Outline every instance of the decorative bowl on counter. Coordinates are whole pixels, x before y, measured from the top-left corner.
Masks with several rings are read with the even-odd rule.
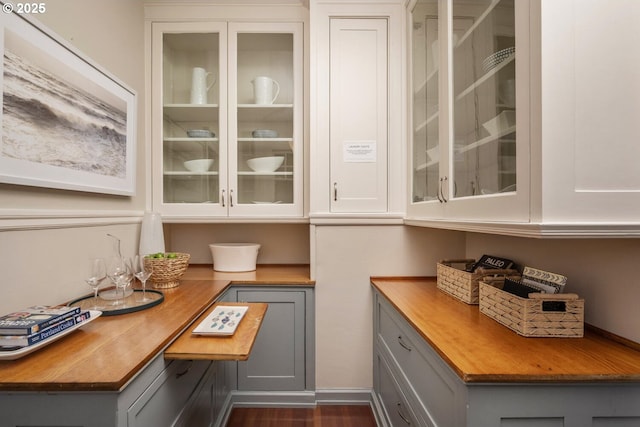
[[[274,172],[281,166],[284,161],[284,156],[271,156],[269,157],[263,157],[255,158],[247,160],[247,164],[253,171],[258,172]]]
[[[217,243],[209,245],[213,260],[213,268],[215,271],[230,272],[239,272],[252,271],[256,270],[256,262],[258,253],[261,245],[256,243]]]
[[[158,254],[145,256],[145,268],[151,268],[152,273],[149,279],[149,283],[155,288],[160,288],[160,289],[177,287],[179,284],[179,279],[185,272],[189,264],[190,254],[177,252],[164,254],[160,258]]]
[[[213,164],[215,159],[196,159],[194,160],[190,160],[183,163],[186,169],[192,172],[204,172],[208,171]]]
[[[191,129],[186,131],[188,136],[194,138],[210,138],[215,136],[215,133],[207,129]]]

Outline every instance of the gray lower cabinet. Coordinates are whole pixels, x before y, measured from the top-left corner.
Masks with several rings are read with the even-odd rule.
[[[219,426],[222,419],[220,412],[228,391],[228,385],[223,381],[225,362],[197,361],[165,361],[161,353],[145,368],[121,392],[0,392],[0,426],[5,427],[29,426],[48,427],[59,426],[92,427],[181,427]]]
[[[248,360],[236,363],[236,389],[240,391],[301,391],[314,389],[314,357],[313,338],[314,334],[313,317],[313,289],[309,287],[285,286],[280,287],[276,286],[234,286],[223,296],[226,300],[242,302],[259,302],[268,303],[268,309]]]
[[[435,351],[410,325],[383,296],[375,291],[374,304],[374,400],[383,426],[468,427],[621,427],[640,426],[640,385],[636,383],[607,383],[597,382],[585,384],[556,383],[552,384],[517,383],[464,383]]]

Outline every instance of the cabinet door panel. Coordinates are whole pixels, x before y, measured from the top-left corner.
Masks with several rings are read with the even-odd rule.
[[[388,43],[386,19],[340,19],[330,19],[330,132],[332,203],[331,212],[385,212],[387,208],[387,157],[388,135]]]
[[[283,291],[282,292],[245,290],[239,289],[237,295],[238,301],[253,302],[267,302],[269,306],[248,361],[238,362],[238,390],[305,390],[305,292]]]

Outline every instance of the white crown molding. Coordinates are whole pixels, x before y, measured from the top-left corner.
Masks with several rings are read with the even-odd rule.
[[[112,211],[104,210],[85,210],[81,211],[73,210],[51,210],[29,209],[0,209],[0,231],[11,231],[65,228],[90,227],[110,225],[131,224],[136,224],[141,222],[144,211],[128,211],[116,210]]]

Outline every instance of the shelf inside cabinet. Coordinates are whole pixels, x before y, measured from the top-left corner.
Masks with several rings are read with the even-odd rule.
[[[196,176],[215,175],[213,176],[220,174],[216,171],[197,172],[185,171],[165,171],[164,170],[163,175],[168,176]]]
[[[177,122],[200,122],[217,120],[219,106],[216,104],[164,104],[163,111],[164,115]]]
[[[466,96],[472,93],[474,90],[509,64],[515,61],[516,54],[514,53],[498,65],[483,75],[459,94],[455,97],[455,101],[460,101]]]
[[[496,141],[500,140],[503,142],[510,142],[504,140],[504,136],[514,133],[517,130],[515,125],[501,131],[494,135],[490,135],[472,143],[459,148],[455,151],[458,153],[463,153],[480,147],[486,144]],[[515,144],[515,139],[513,141]]]
[[[271,104],[267,105],[251,104],[238,104],[238,119],[244,121],[289,121],[293,120],[293,104]]]
[[[264,172],[244,171],[241,171],[237,172],[238,177],[239,176],[293,176],[293,172],[291,171],[286,171]]]
[[[476,18],[473,24],[460,38],[457,45],[461,45],[467,38],[471,36],[476,29],[482,24],[487,17],[500,2],[502,0],[492,0],[492,1],[484,12]]]

